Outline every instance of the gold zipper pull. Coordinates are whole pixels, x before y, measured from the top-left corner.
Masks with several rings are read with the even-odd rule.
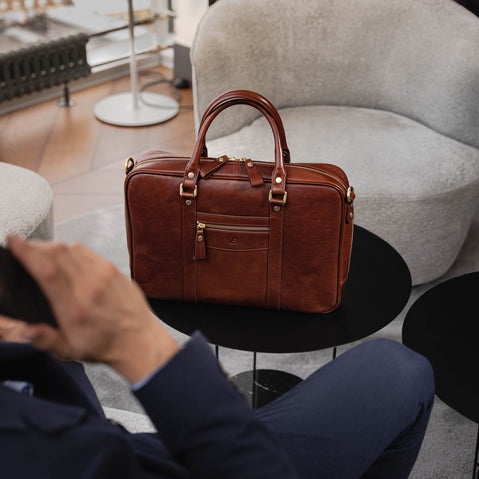
[[[194,260],[201,260],[206,259],[206,253],[205,236],[204,232],[205,232],[206,225],[197,221],[196,235],[195,242],[195,247]]]
[[[242,159],[245,163],[246,169],[250,182],[250,184],[254,187],[258,186],[262,186],[264,184],[263,179],[259,171],[256,166],[251,159],[247,158],[242,158]]]

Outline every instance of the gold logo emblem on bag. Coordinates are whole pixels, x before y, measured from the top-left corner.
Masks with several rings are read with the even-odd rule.
[[[237,236],[228,236],[227,238],[230,245],[237,245],[239,244],[239,240]]]

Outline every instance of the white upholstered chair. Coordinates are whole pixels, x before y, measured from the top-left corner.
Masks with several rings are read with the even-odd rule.
[[[16,233],[25,238],[48,240],[53,238],[54,219],[53,214],[53,197],[52,188],[46,180],[36,173],[24,168],[0,162],[0,245],[4,245],[7,233]]]
[[[397,249],[409,266],[414,284],[428,282],[444,274],[454,261],[467,234],[479,197],[479,18],[451,0],[218,0],[207,12],[200,23],[191,52],[195,115],[196,123],[212,99],[224,91],[249,88],[267,97],[279,110],[284,123],[292,162],[324,162],[337,164],[344,169],[356,191],[356,223],[381,236]],[[209,153],[245,156],[259,160],[272,159],[273,143],[268,123],[251,108],[236,106],[221,114],[212,125],[208,143]],[[317,205],[304,204],[313,213]]]

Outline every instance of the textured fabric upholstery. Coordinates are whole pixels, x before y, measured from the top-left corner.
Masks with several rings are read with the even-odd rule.
[[[418,283],[445,272],[455,259],[457,252],[454,243],[464,241],[474,210],[474,200],[479,189],[479,150],[451,139],[400,115],[372,109],[325,106],[310,106],[282,109],[280,114],[284,123],[293,162],[321,162],[337,164],[345,170],[357,194],[355,203],[356,223],[367,227],[399,248]],[[263,117],[235,133],[209,142],[209,154],[219,154],[226,152],[239,157],[253,154],[256,160],[273,161],[274,148],[269,124]],[[437,231],[437,216],[441,217],[441,231]],[[398,218],[408,221],[398,228]],[[414,248],[407,247],[412,240],[416,243]],[[313,211],[317,205],[304,205]],[[440,264],[444,264],[442,271],[437,269]],[[432,242],[434,247],[427,246]]]
[[[40,239],[51,239],[53,235],[53,195],[51,187],[46,180],[39,175],[29,170],[16,166],[0,162],[0,244],[4,245],[6,234],[15,232],[25,238]]]
[[[472,145],[479,146],[479,89],[477,49],[479,42],[479,23],[476,16],[451,0],[219,0],[205,15],[198,30],[192,50],[197,113],[201,114],[212,99],[235,84],[262,93],[279,108],[315,104],[346,105],[379,109],[395,112],[424,123],[442,133]],[[247,113],[236,113],[234,124],[222,122],[214,135],[219,136],[234,131],[251,120]]]
[[[467,234],[479,197],[479,38],[479,18],[451,0],[277,0],[269,2],[258,0],[220,0],[209,9],[199,25],[192,51],[194,102],[196,123],[212,99],[224,91],[239,88],[254,90],[266,96],[280,110],[293,162],[326,162],[338,164],[345,170],[356,191],[356,222],[384,238],[400,252],[410,268],[414,285],[430,281],[442,275],[453,263]],[[222,113],[212,125],[208,145],[210,153],[245,156],[257,159],[272,159],[272,135],[267,124],[254,109],[239,106]]]

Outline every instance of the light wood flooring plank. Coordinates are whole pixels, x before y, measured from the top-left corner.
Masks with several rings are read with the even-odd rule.
[[[186,110],[180,112],[178,116],[181,121],[177,123],[169,125],[165,125],[165,129],[160,132],[159,130],[149,131],[148,142],[150,148],[156,148],[173,153],[190,156],[193,151],[196,136],[193,126],[193,115],[191,111]]]
[[[93,167],[98,169],[115,161],[120,160],[124,161],[129,156],[134,156],[145,148],[148,132],[148,127],[122,127],[105,124],[102,129],[102,133],[96,148],[93,159]]]
[[[23,167],[34,171],[38,171],[44,156],[52,131],[52,126],[55,122],[59,113],[59,109],[47,102],[24,109],[15,111],[1,116],[1,121],[3,125],[0,135],[0,161]]]
[[[146,149],[160,148],[173,153],[192,154],[195,138],[191,89],[181,90],[181,111],[172,119],[163,123],[146,127],[118,127],[104,123],[96,119],[93,112],[95,104],[106,96],[131,90],[129,76],[76,92],[71,97],[77,102],[73,108],[63,108],[58,106],[55,99],[0,116],[0,160],[36,171],[48,180],[52,186],[54,197],[54,211],[56,222],[108,206],[123,202],[124,163],[127,156],[136,156]],[[171,70],[160,68],[140,76],[140,84],[144,85],[163,76],[171,79]],[[172,96],[171,86],[164,84],[148,85],[148,91],[154,91]]]
[[[107,83],[89,89],[88,95],[83,92],[79,92],[76,105],[70,108],[62,108],[58,115],[51,134],[38,172],[52,184],[62,181],[71,176],[84,173],[90,169],[98,142],[102,132],[102,124],[94,117],[93,110],[95,103],[108,94],[111,88]]]

